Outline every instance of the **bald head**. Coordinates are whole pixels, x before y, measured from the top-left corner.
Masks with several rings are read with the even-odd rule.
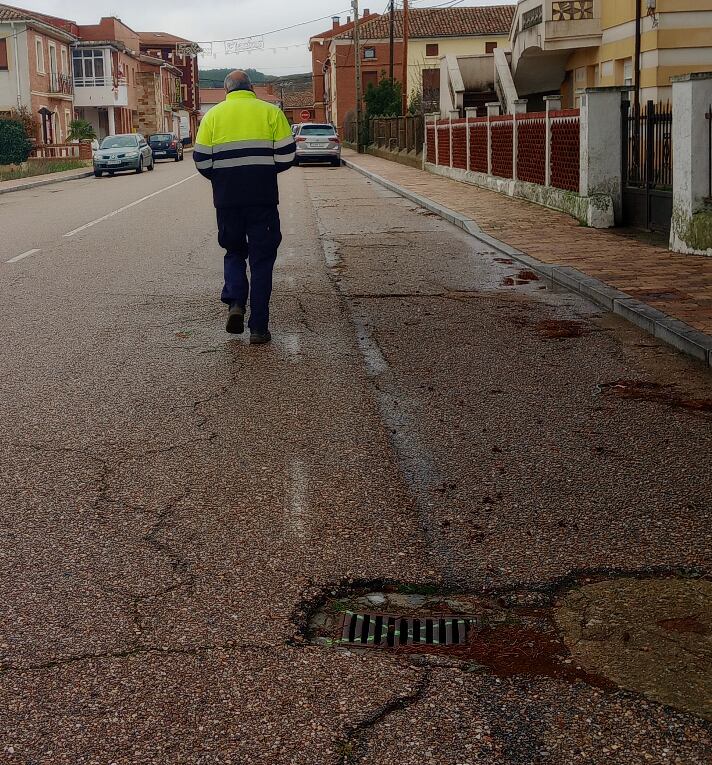
[[[252,91],[253,87],[249,76],[244,70],[234,70],[227,75],[224,81],[224,86],[227,93],[242,90]]]

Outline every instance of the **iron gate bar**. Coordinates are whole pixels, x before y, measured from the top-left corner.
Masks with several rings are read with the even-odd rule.
[[[669,231],[672,214],[672,187],[673,177],[672,128],[673,116],[670,104],[663,105],[648,101],[644,111],[637,104],[631,108],[630,102],[622,102],[621,110],[623,205],[624,223],[647,229]]]

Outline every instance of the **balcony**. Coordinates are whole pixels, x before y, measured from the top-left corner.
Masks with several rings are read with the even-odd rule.
[[[99,76],[101,77],[78,77],[74,79],[75,92],[74,103],[77,108],[88,107],[128,106],[128,84],[125,78],[114,79],[110,77]]]
[[[73,94],[74,90],[71,76],[66,74],[50,73],[49,77],[48,92],[54,94],[58,94],[70,96]]]
[[[568,57],[577,49],[600,46],[602,39],[601,12],[601,0],[519,0],[512,29],[512,58],[511,67],[517,89],[522,96],[556,90],[560,87]]]

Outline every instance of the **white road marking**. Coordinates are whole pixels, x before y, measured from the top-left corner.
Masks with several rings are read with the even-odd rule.
[[[166,191],[176,187],[190,180],[198,175],[198,173],[195,173],[182,180],[152,193],[137,200],[114,211],[73,230],[64,234],[63,237],[70,237],[112,217]]]
[[[306,539],[307,531],[306,527],[307,511],[307,493],[308,481],[304,464],[301,459],[292,459],[290,463],[290,483],[288,491],[286,513],[286,524],[292,536],[297,539],[302,541]]]
[[[31,249],[4,262],[7,263],[14,263],[19,261],[36,253],[40,252],[40,249]]]

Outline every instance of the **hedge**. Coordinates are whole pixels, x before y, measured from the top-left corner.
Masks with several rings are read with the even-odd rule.
[[[27,161],[31,151],[32,145],[26,134],[22,124],[16,120],[12,119],[0,119],[0,165],[7,164],[18,164]]]

